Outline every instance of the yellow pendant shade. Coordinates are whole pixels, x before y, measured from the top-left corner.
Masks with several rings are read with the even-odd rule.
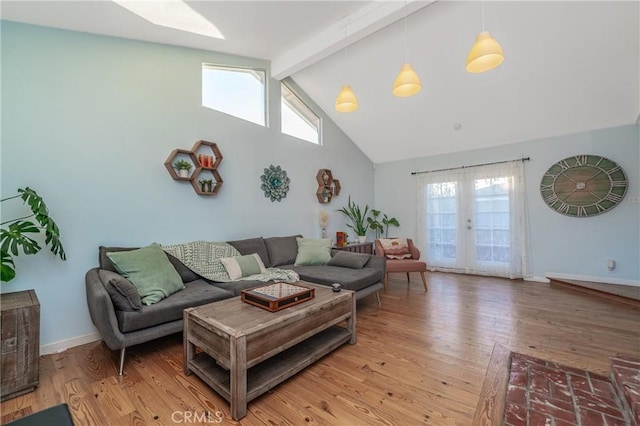
[[[471,73],[481,73],[493,69],[502,63],[504,59],[503,50],[499,44],[491,35],[488,31],[483,31],[478,34],[476,41],[468,54],[466,65],[466,70]]]
[[[358,101],[350,86],[345,84],[336,99],[335,107],[336,111],[341,112],[352,112],[358,110]]]
[[[421,89],[421,83],[419,77],[410,64],[406,63],[402,66],[401,70],[395,80],[393,87],[393,94],[398,97],[408,97],[417,94]]]

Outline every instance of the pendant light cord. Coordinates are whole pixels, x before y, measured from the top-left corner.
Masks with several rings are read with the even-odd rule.
[[[485,31],[485,26],[484,9],[484,0],[482,0],[481,3],[481,15],[482,27],[482,31]]]
[[[407,16],[406,11],[407,1],[405,0],[404,6],[405,8],[404,22],[405,32],[404,56],[405,58],[404,62],[405,64],[409,61],[407,61],[408,57],[408,39],[407,20]]]

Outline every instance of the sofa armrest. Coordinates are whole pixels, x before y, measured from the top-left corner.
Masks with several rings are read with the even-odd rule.
[[[369,261],[365,264],[365,268],[371,268],[380,270],[382,273],[383,277],[386,272],[386,260],[385,256],[371,255]]]
[[[101,334],[108,347],[113,350],[122,349],[125,345],[125,339],[123,334],[119,329],[114,307],[110,297],[98,275],[99,268],[93,268],[87,272],[85,277],[87,304],[91,319],[93,323]]]

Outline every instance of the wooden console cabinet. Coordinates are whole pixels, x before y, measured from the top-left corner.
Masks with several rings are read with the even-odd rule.
[[[0,357],[1,371],[1,397],[2,401],[33,391],[39,383],[40,305],[34,290],[16,292],[0,294],[1,316],[1,353]]]

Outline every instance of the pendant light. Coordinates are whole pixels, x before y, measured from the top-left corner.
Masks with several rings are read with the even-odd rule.
[[[405,13],[404,19],[405,31],[405,47],[404,51],[405,55],[405,62],[402,66],[401,69],[394,82],[392,92],[394,96],[401,97],[408,97],[417,94],[422,89],[420,78],[414,70],[411,64],[407,63],[407,45],[408,41],[407,28],[407,17]],[[405,2],[405,8],[406,6],[406,0]]]
[[[342,89],[336,99],[335,107],[336,111],[345,113],[350,112],[356,111],[359,106],[358,101],[354,93],[349,85],[343,85]]]
[[[343,86],[335,101],[335,110],[339,112],[345,113],[352,112],[357,110],[359,106],[357,98],[355,94],[352,90],[350,85],[343,85]],[[346,54],[346,49],[348,45],[346,44],[347,34],[347,27],[345,24],[345,56]]]
[[[484,1],[481,2],[482,14],[482,30],[478,35],[475,42],[468,55],[466,63],[466,70],[471,73],[481,73],[492,69],[500,65],[504,59],[503,51],[499,43],[493,38],[489,32],[484,30]]]

